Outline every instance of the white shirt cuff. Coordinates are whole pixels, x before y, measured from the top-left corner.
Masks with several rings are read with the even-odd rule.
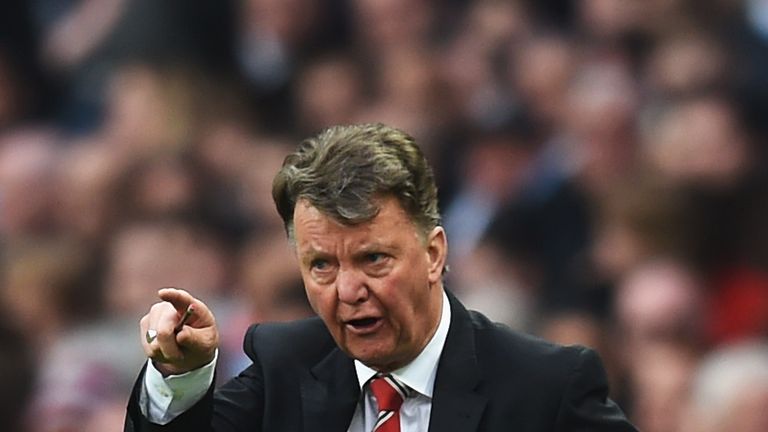
[[[216,350],[213,361],[195,370],[183,374],[164,377],[154,366],[151,360],[148,360],[143,386],[140,394],[139,405],[143,414],[153,423],[163,425],[167,424],[187,410],[203,398],[212,383],[219,350]]]

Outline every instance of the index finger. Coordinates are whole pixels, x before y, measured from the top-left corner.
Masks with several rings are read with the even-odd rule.
[[[189,306],[199,302],[194,297],[185,290],[177,288],[167,287],[158,290],[158,295],[161,300],[171,303],[178,313],[184,314]]]
[[[185,290],[176,288],[163,288],[158,291],[160,299],[171,304],[178,314],[178,331],[180,331],[182,326],[186,324],[196,327],[203,327],[212,325],[216,322],[212,313],[206,305],[200,300],[194,297]],[[184,317],[188,311],[192,314],[187,316],[188,320],[184,321]],[[190,311],[190,307],[194,310]]]

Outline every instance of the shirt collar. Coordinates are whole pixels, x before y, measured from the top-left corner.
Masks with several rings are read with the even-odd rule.
[[[392,372],[395,377],[412,389],[421,394],[431,398],[433,393],[434,385],[438,364],[447,336],[450,324],[451,312],[449,302],[444,290],[442,296],[442,309],[440,321],[434,335],[419,355],[411,362],[403,367]],[[378,372],[368,367],[358,360],[354,360],[358,380],[361,390],[368,381]]]

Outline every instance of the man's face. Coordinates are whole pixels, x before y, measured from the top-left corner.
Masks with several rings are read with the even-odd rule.
[[[387,197],[380,200],[380,213],[371,221],[353,226],[343,226],[303,200],[298,201],[294,213],[294,233],[299,263],[310,304],[322,319],[340,348],[349,355],[380,371],[390,371],[406,365],[418,355],[433,335],[440,318],[442,303],[442,286],[441,277],[447,250],[446,237],[442,227],[434,228],[425,240],[394,197]]]

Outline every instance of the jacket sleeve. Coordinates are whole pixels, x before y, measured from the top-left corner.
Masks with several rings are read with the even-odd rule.
[[[264,403],[264,390],[262,369],[254,355],[253,364],[214,391],[215,384],[211,384],[205,396],[192,407],[164,426],[152,423],[142,414],[139,404],[139,397],[146,367],[142,370],[134,386],[128,405],[124,428],[124,432],[157,432],[161,431],[180,432],[198,431],[203,432],[260,432]]]
[[[608,385],[606,375],[601,361],[594,351],[586,348],[575,348],[575,362],[560,404],[557,417],[555,431],[563,432],[637,432],[636,428],[629,422],[622,411],[608,396]]]
[[[213,396],[213,384],[211,385],[203,398],[191,408],[179,416],[167,425],[163,426],[152,423],[142,414],[139,404],[139,397],[144,381],[146,366],[142,370],[137,379],[129,400],[124,428],[124,432],[137,432],[191,430],[205,431],[212,430],[204,425],[211,425],[211,412]]]

